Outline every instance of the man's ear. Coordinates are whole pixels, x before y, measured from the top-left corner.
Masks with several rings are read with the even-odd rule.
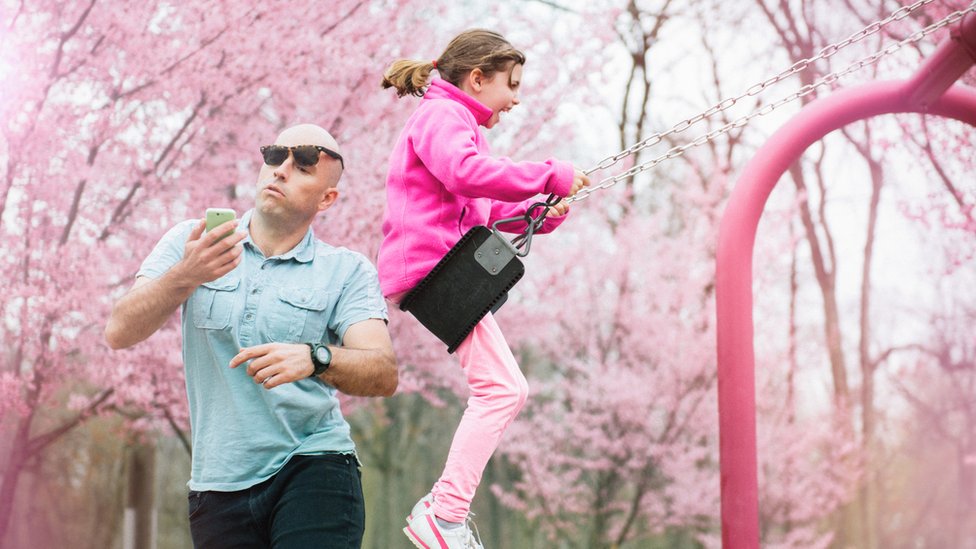
[[[326,210],[333,205],[336,201],[340,192],[334,186],[329,188],[324,195],[322,199],[318,205],[318,212],[322,212]]]

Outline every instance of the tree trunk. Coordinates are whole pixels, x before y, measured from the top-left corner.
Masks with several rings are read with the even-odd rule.
[[[835,285],[836,269],[835,258],[830,240],[830,231],[825,219],[821,219],[822,229],[825,235],[826,245],[822,247],[808,200],[804,199],[800,205],[800,216],[811,251],[811,259],[816,279],[821,292],[824,317],[824,329],[833,382],[835,413],[842,417],[844,428],[840,436],[853,436],[854,430],[851,416],[846,412],[851,404],[845,357],[843,351],[843,339],[840,327],[840,318]],[[862,547],[863,533],[866,526],[862,522],[863,514],[860,510],[860,497],[840,508],[837,525],[837,547]],[[799,163],[794,163],[789,170],[798,192],[808,196],[808,191],[802,167]],[[826,247],[826,256],[823,248]]]
[[[808,200],[802,200],[800,208],[800,216],[811,251],[811,258],[816,279],[823,299],[824,327],[826,344],[831,367],[835,401],[837,405],[846,406],[849,402],[849,388],[846,372],[846,362],[844,357],[835,284],[836,273],[833,254],[828,255],[831,261],[829,266],[819,239]],[[804,172],[798,162],[794,163],[789,170],[799,194],[808,195]],[[828,227],[824,226],[824,232],[829,233]]]
[[[124,520],[123,549],[154,549],[156,544],[155,472],[155,445],[150,443],[132,445],[128,453],[128,477],[127,500]]]
[[[862,410],[862,449],[868,464],[868,473],[860,493],[863,530],[862,546],[866,549],[878,549],[877,487],[877,473],[874,465],[876,416],[874,406],[874,378],[876,367],[870,351],[871,329],[870,317],[871,291],[871,272],[879,206],[883,184],[883,168],[880,163],[871,157],[867,148],[855,143],[859,151],[868,163],[871,176],[872,188],[862,270],[860,314],[860,336],[859,349],[862,377],[861,406]]]
[[[4,540],[7,535],[13,512],[14,497],[16,493],[17,486],[20,476],[24,469],[25,462],[21,453],[14,448],[11,453],[6,469],[3,473],[2,484],[0,484],[0,549],[6,547]]]
[[[0,549],[6,546],[5,544],[14,510],[13,507],[20,477],[24,470],[28,459],[27,451],[30,425],[32,416],[28,415],[19,421],[15,436],[11,442],[10,450],[0,485]]]

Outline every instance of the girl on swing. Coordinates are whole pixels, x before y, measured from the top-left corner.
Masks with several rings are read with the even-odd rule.
[[[398,303],[471,228],[525,213],[535,196],[546,193],[568,198],[590,183],[589,178],[566,162],[551,159],[541,162],[515,162],[505,157],[493,157],[479,127],[493,128],[504,114],[520,103],[518,96],[525,56],[502,36],[492,31],[473,29],[457,35],[435,61],[398,60],[385,73],[381,86],[395,88],[398,96],[411,95],[424,97],[404,127],[391,155],[386,187],[387,201],[383,225],[384,238],[377,258],[382,293],[393,303]],[[468,526],[469,509],[487,463],[499,443],[501,436],[523,406],[528,394],[527,382],[491,313],[487,314],[456,350],[470,391],[467,407],[454,436],[443,473],[428,494],[419,500],[408,517],[404,533],[417,547],[446,549],[483,547]],[[562,200],[550,208],[539,233],[552,231],[564,220],[569,208]],[[430,76],[435,69],[440,78]]]

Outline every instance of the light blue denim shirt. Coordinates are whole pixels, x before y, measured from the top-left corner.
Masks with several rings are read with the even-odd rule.
[[[293,455],[328,452],[354,452],[349,426],[341,413],[336,389],[317,378],[299,380],[267,391],[246,374],[246,364],[233,369],[227,365],[241,348],[271,342],[321,342],[338,346],[350,325],[372,318],[387,320],[386,305],[380,291],[375,269],[363,255],[323,243],[309,231],[303,240],[287,253],[267,259],[248,236],[244,241],[243,262],[227,275],[198,287],[182,307],[183,354],[193,442],[191,478],[188,485],[191,490],[239,491],[272,477]],[[186,239],[197,221],[182,222],[165,234],[138,271],[138,275],[157,279],[182,258]],[[241,216],[240,230],[248,228],[251,210]]]

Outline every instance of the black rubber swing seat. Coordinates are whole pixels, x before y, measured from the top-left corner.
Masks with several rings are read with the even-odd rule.
[[[507,298],[508,291],[519,281],[525,271],[516,248],[496,231],[484,226],[476,226],[467,232],[424,278],[407,294],[400,304],[400,309],[411,313],[430,331],[448,346],[448,353],[453,353],[487,313],[497,311]]]

